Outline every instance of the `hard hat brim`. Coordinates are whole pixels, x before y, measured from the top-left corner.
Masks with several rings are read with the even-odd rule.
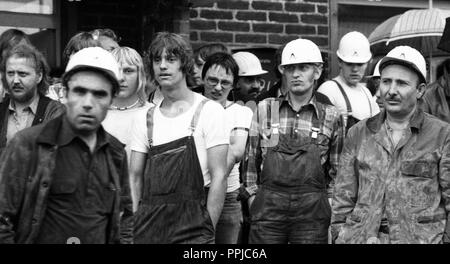
[[[102,73],[106,76],[113,86],[113,91],[118,91],[120,85],[118,80],[113,72],[100,67],[96,67],[91,65],[77,65],[72,68],[64,73],[62,77],[62,80],[66,83],[69,81],[70,77],[74,75],[76,73],[83,71],[92,71]]]
[[[399,58],[389,57],[384,57],[381,61],[379,68],[380,72],[380,76],[381,74],[381,73],[385,67],[391,64],[396,64],[408,67],[409,68],[410,68],[418,74],[421,79],[422,83],[426,83],[426,77],[417,66],[417,65],[409,61],[400,59]]]
[[[243,74],[242,73],[238,74],[240,77],[255,76],[262,75],[268,73],[268,71],[262,70],[258,70],[256,71],[255,71]]]
[[[371,56],[362,57],[357,59],[355,58],[351,58],[343,56],[337,50],[336,54],[341,60],[347,63],[368,63],[370,60],[372,56],[370,55]]]

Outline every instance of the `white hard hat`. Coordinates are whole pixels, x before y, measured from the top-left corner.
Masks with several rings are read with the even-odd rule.
[[[119,66],[117,61],[111,53],[99,47],[89,47],[81,50],[72,55],[67,65],[63,78],[65,82],[75,73],[84,70],[92,70],[92,69],[103,72],[107,75],[114,86],[116,90],[119,85]]]
[[[379,67],[381,62],[381,58],[377,63],[374,68],[373,74],[366,77],[371,78],[378,77],[382,76],[380,75],[380,71]]]
[[[371,59],[372,55],[370,51],[370,45],[368,40],[362,33],[355,31],[346,34],[341,38],[338,49],[336,53],[339,58],[343,61],[349,63],[367,63]]]
[[[263,70],[260,62],[258,58],[253,54],[249,52],[238,52],[232,55],[237,64],[239,68],[239,72],[238,75],[241,76],[252,76],[261,75],[267,73],[267,71]]]
[[[398,64],[403,65],[409,67],[417,73],[422,80],[422,82],[426,82],[426,77],[427,73],[426,68],[426,62],[424,58],[420,52],[413,48],[408,46],[398,46],[393,49],[381,60],[380,67],[380,72],[382,72],[384,68],[390,64]]]
[[[293,40],[287,43],[283,50],[281,58],[281,66],[292,64],[307,63],[323,63],[323,62],[320,50],[317,45],[313,42],[307,39],[302,39],[298,38],[300,39]]]

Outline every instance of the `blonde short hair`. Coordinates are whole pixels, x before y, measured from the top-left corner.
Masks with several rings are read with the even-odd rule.
[[[145,91],[147,79],[142,58],[137,51],[131,48],[127,47],[117,47],[111,52],[118,62],[120,64],[124,63],[137,66],[138,70],[138,87],[137,92],[138,96],[143,106],[147,100],[147,96]]]

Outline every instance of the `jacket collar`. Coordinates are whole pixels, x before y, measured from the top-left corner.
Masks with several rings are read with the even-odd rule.
[[[35,116],[37,111],[39,101],[40,99],[40,94],[38,93],[33,99],[26,109],[29,109]],[[16,110],[14,100],[10,99],[8,108],[10,109],[8,110],[15,112]]]
[[[368,119],[366,125],[368,129],[375,133],[379,132],[386,118],[386,111],[384,108],[380,113]],[[409,126],[414,129],[420,131],[421,128],[424,120],[424,113],[417,104],[415,111],[410,120]]]

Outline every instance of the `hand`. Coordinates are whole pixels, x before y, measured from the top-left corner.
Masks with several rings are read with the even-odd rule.
[[[247,203],[248,201],[248,206],[249,212],[251,207],[251,206],[255,198],[255,195],[253,195],[249,197]]]

